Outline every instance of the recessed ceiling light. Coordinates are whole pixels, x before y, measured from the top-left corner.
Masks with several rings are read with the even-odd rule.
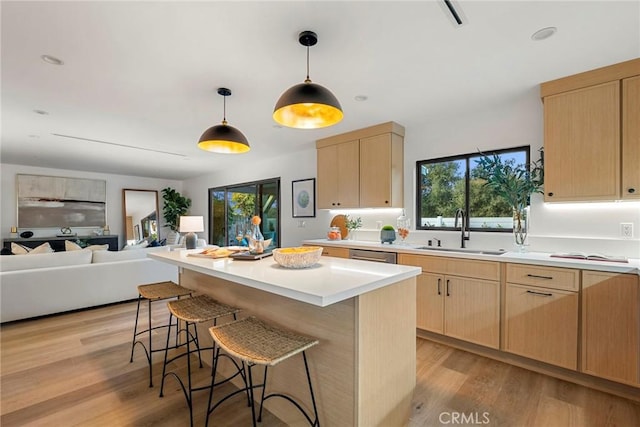
[[[53,65],[63,65],[64,63],[63,61],[53,56],[49,55],[41,55],[41,58],[43,61]]]
[[[27,136],[31,137],[29,138],[33,138],[37,139],[41,137],[39,135],[31,134]]]
[[[537,31],[532,34],[531,39],[535,41],[539,41],[544,40],[552,36],[557,32],[557,28],[555,27],[547,27],[541,29]]]
[[[35,109],[37,110],[33,110],[36,114],[43,115],[49,115],[49,112],[43,110]]]
[[[353,98],[357,101],[362,102],[367,100],[368,98],[368,96],[364,95],[357,95]]]

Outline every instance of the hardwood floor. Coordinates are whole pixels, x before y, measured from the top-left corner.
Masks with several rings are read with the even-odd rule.
[[[161,369],[160,353],[156,353],[154,368],[154,388],[148,388],[148,369],[143,352],[137,348],[133,363],[129,363],[130,343],[135,315],[136,303],[125,303],[86,311],[1,326],[0,426],[188,426],[188,410],[182,393],[176,381],[168,382],[164,398],[158,398]],[[417,384],[410,427],[457,425],[522,426],[562,427],[567,426],[640,426],[640,405],[628,400],[542,375],[418,338],[417,347]],[[232,399],[211,417],[212,426],[228,426],[250,425],[250,412],[242,399]],[[207,392],[199,392],[194,403],[195,426],[203,426]],[[201,385],[209,380],[209,369],[195,369],[195,377]],[[285,425],[270,414],[265,415],[262,425],[268,427]],[[154,312],[154,322],[167,318],[164,309]],[[187,371],[182,361],[175,366],[183,374]],[[161,334],[155,342],[162,343]]]

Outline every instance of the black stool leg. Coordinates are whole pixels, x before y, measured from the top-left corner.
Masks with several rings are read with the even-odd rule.
[[[166,345],[165,349],[165,353],[163,367],[161,386],[159,397],[163,397],[163,390],[166,372],[167,360],[168,356],[169,344],[171,332],[172,319],[173,317],[172,313],[170,313],[169,321],[168,325]]]
[[[305,368],[306,374],[309,386],[314,414],[315,418],[312,427],[319,427],[319,419],[318,414],[315,397],[313,389],[306,356],[306,351],[302,352]]]
[[[137,329],[139,316],[140,306],[140,302],[142,298],[141,294],[140,296],[139,294],[137,304],[137,309],[135,322],[133,336],[131,350],[130,363],[134,362],[133,361],[134,350],[136,341]]]
[[[213,397],[213,393],[215,385],[215,379],[219,357],[220,351],[219,346],[213,354],[212,369],[212,377],[210,390],[208,402],[207,407],[207,411],[205,423],[205,427],[208,427],[209,421],[209,416],[212,412],[211,405]]]
[[[148,351],[149,373],[149,387],[153,387],[152,372],[152,356],[153,352],[152,341],[152,334],[151,311],[151,300],[148,300],[148,319],[149,347]]]
[[[253,365],[249,363],[247,363],[248,368],[249,390],[250,394],[251,406],[252,419],[253,427],[257,427],[255,412],[255,403],[253,387],[252,370]]]
[[[264,398],[266,389],[267,377],[267,371],[268,366],[265,365],[264,372],[263,386],[262,390],[260,407],[259,412],[258,418],[258,422],[262,422],[262,415]]]

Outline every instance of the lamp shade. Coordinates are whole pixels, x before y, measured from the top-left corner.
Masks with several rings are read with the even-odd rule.
[[[208,128],[202,135],[198,143],[198,147],[206,151],[220,153],[228,153],[232,154],[249,152],[250,148],[249,144],[245,136],[237,129],[224,123]]]
[[[231,90],[227,88],[219,88],[217,93],[223,97],[224,113],[222,123],[209,128],[201,136],[198,143],[199,148],[209,152],[235,154],[248,152],[251,149],[247,138],[237,129],[227,124],[226,115],[226,97],[231,95]]]
[[[327,89],[322,86],[309,81],[304,82],[293,86],[284,92],[278,100],[274,109],[273,117],[276,122],[284,126],[302,129],[312,129],[321,128],[333,125],[341,121],[343,117],[342,107],[336,97]]]
[[[179,227],[179,232],[200,232],[204,231],[204,223],[203,216],[180,216]]]

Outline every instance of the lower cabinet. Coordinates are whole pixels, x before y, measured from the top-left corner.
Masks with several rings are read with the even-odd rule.
[[[507,283],[506,287],[505,304],[505,351],[573,370],[577,369],[578,329],[578,308],[579,300],[577,292],[566,291]]]
[[[581,372],[636,386],[640,385],[640,287],[638,275],[609,273],[592,271],[582,271],[582,349]]]
[[[349,248],[333,247],[323,246],[322,256],[326,256],[344,258],[349,258]],[[306,246],[311,246],[309,245],[303,245]]]
[[[504,351],[573,370],[577,370],[578,354],[579,286],[580,270],[532,265],[508,263],[506,267],[506,280],[504,326]]]
[[[399,254],[399,264],[419,266],[423,268],[423,273],[417,278],[417,328],[423,329],[492,348],[499,348],[500,295],[499,272],[499,263],[483,261]],[[461,276],[450,273],[476,274],[482,278]],[[484,277],[490,278],[496,280],[488,280]]]

